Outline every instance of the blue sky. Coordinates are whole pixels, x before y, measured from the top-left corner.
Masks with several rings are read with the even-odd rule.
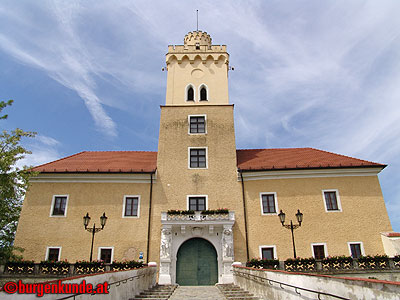
[[[227,44],[230,55],[230,64],[236,68],[229,75],[230,102],[235,104],[235,128],[238,148],[312,147],[390,165],[379,175],[386,204],[394,231],[400,231],[400,48],[400,1],[337,1],[275,1],[0,1],[0,100],[15,99],[14,105],[6,110],[10,118],[0,124],[6,129],[21,128],[39,133],[35,140],[25,140],[23,144],[34,152],[24,162],[30,165],[36,165],[86,150],[157,150],[160,108],[165,101],[166,73],[162,71],[168,44],[183,44],[183,36],[196,27],[195,10],[199,9],[200,17],[199,28],[211,34],[214,44]]]

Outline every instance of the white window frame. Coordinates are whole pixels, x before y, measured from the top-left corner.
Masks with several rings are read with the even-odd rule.
[[[52,200],[51,206],[50,208],[50,212],[49,216],[52,217],[67,217],[67,212],[69,200],[69,196],[68,194],[66,195],[53,195]],[[54,206],[56,197],[66,197],[66,203],[64,215],[53,215]]]
[[[186,86],[185,90],[185,94],[184,96],[185,102],[196,102],[196,89],[194,85],[195,84],[190,83]],[[194,95],[193,100],[188,100],[188,90],[191,86],[192,87],[194,92]]]
[[[49,250],[52,249],[59,249],[58,260],[59,262],[61,258],[61,254],[62,248],[61,246],[47,246],[46,251],[45,260],[46,262],[49,258]]]
[[[322,190],[323,201],[324,205],[325,211],[329,213],[333,213],[342,212],[342,209],[340,197],[338,189],[325,189],[327,190]],[[336,194],[336,198],[337,202],[338,210],[328,210],[326,204],[325,196],[325,192],[335,192]]]
[[[363,242],[359,241],[356,241],[352,242],[347,242],[349,253],[350,256],[352,256],[351,249],[350,245],[353,244],[360,244],[361,254],[363,256],[365,256],[365,252],[363,244]]]
[[[328,257],[329,256],[328,252],[327,245],[326,243],[311,243],[311,247],[312,255],[315,259],[314,246],[324,246],[324,251],[325,257]]]
[[[259,247],[259,251],[260,259],[263,259],[262,254],[262,249],[265,248],[273,248],[274,259],[277,260],[278,258],[276,247],[276,245],[260,245]]]
[[[277,193],[275,192],[261,192],[259,193],[260,201],[261,215],[278,215],[279,207],[278,209]],[[263,211],[263,207],[262,196],[265,195],[270,195],[268,194],[273,194],[274,196],[275,208],[276,212],[274,213],[264,213]]]
[[[205,209],[208,210],[208,195],[187,195],[187,202],[186,200],[187,206],[187,210],[189,210],[189,198],[194,197],[205,197]]]
[[[201,83],[199,86],[198,91],[198,102],[202,102],[205,101],[209,102],[210,100],[209,88],[208,87],[205,83]],[[207,100],[200,100],[201,96],[201,91],[202,87],[205,87],[206,88],[207,96]]]
[[[98,260],[102,259],[101,258],[101,250],[104,249],[111,249],[111,262],[110,262],[111,264],[114,260],[114,247],[112,246],[100,246],[102,247],[98,247]]]
[[[188,169],[198,170],[199,169],[208,169],[208,147],[188,147]],[[194,168],[190,167],[190,150],[192,149],[205,149],[206,155],[205,154],[206,158],[206,167],[202,168]]]
[[[140,216],[140,208],[141,196],[139,195],[124,195],[123,199],[123,203],[122,218],[139,218]],[[126,198],[133,198],[136,197],[138,198],[138,205],[137,216],[125,216],[125,210],[126,202]]]
[[[200,114],[196,115],[188,115],[188,134],[191,135],[202,135],[207,134],[207,115],[205,114]],[[203,133],[191,133],[190,130],[190,118],[192,117],[204,117],[205,121],[205,132]]]

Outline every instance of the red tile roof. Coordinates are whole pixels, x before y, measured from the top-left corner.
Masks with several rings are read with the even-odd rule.
[[[311,148],[289,148],[285,149],[255,149],[237,150],[237,164],[239,169],[245,171],[271,170],[294,169],[331,168],[362,167],[379,167],[384,168],[386,165],[371,162],[328,152]],[[84,151],[49,163],[34,167],[33,170],[45,173],[80,173],[84,172],[93,173],[140,173],[155,172],[157,163],[157,152],[135,151]]]
[[[32,170],[47,173],[62,173],[66,172],[77,173],[85,172],[108,173],[140,173],[153,172],[156,170],[157,152],[133,151],[84,151],[49,163],[34,167]]]
[[[389,237],[400,237],[400,233],[398,232],[382,232],[384,233],[380,233],[383,235]]]
[[[361,167],[379,167],[384,168],[386,165],[376,163],[341,155],[320,150],[311,148],[284,148],[282,149],[255,149],[237,150],[237,165],[240,170],[247,171],[270,170],[297,169],[332,168]]]

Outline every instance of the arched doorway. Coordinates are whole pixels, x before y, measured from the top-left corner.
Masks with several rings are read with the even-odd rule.
[[[182,244],[178,251],[176,267],[176,284],[190,286],[202,285],[213,285],[218,282],[218,272],[217,253],[213,245],[205,239],[197,238],[193,238]]]

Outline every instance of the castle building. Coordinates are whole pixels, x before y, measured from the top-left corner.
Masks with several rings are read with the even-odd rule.
[[[255,257],[283,260],[293,256],[291,233],[283,227],[278,216],[281,209],[287,215],[286,225],[292,218],[297,225],[296,214],[300,209],[304,220],[295,232],[296,256],[321,258],[336,255],[352,255],[385,254],[385,249],[381,233],[392,231],[377,175],[386,165],[349,157],[311,148],[265,149],[240,150],[236,148],[233,111],[235,106],[229,103],[228,88],[229,56],[225,45],[213,45],[209,33],[194,30],[185,36],[183,45],[169,46],[166,56],[167,76],[166,102],[161,108],[158,152],[127,151],[82,152],[33,168],[41,174],[34,178],[24,201],[14,245],[25,248],[24,258],[39,261],[47,259],[75,261],[89,258],[91,243],[90,234],[84,230],[82,219],[87,213],[98,226],[100,217],[104,212],[108,218],[105,228],[94,236],[94,258],[107,261],[139,259],[143,255],[143,260],[159,262],[159,282],[186,285],[199,285],[232,282],[231,264],[235,261],[243,262]]]

